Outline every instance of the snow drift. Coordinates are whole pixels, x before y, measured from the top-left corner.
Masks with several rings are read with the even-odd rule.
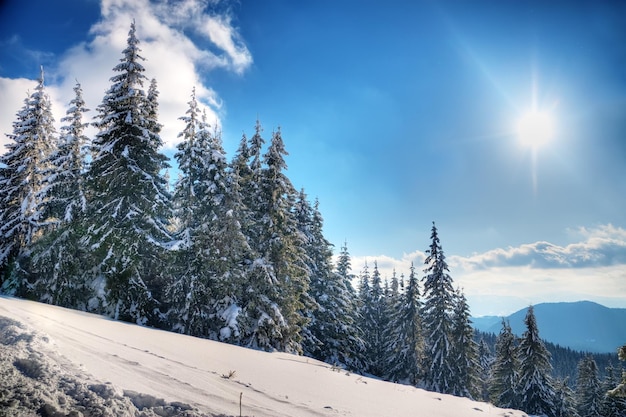
[[[268,353],[114,321],[90,314],[13,298],[0,297],[0,416],[26,415],[71,416],[119,415],[124,416],[165,416],[240,415],[240,399],[242,415],[261,417],[298,416],[352,416],[357,417],[392,416],[433,417],[526,416],[523,412],[496,408],[488,404],[363,377],[308,358],[282,353]]]

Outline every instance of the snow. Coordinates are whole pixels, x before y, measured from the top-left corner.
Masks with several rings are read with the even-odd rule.
[[[434,393],[404,385],[394,384],[353,374],[305,357],[281,353],[268,353],[114,321],[90,314],[8,297],[0,297],[0,334],[18,321],[22,332],[35,335],[29,338],[38,342],[24,345],[29,337],[3,338],[3,356],[7,352],[16,357],[21,353],[11,348],[22,347],[22,358],[14,360],[13,365],[28,369],[31,357],[44,364],[41,368],[72,375],[76,380],[74,387],[84,387],[90,398],[107,396],[111,409],[131,402],[138,407],[145,402],[155,407],[185,408],[188,404],[199,413],[239,415],[240,395],[243,415],[261,417],[297,416],[301,417],[338,416],[372,417],[376,416],[453,417],[503,416],[520,417],[527,416],[519,411],[499,409],[488,404],[467,399]],[[35,376],[18,369],[25,381]],[[9,374],[5,369],[0,369],[0,377]],[[59,380],[66,384],[70,379],[65,377]],[[48,398],[66,398],[59,394]],[[62,409],[63,405],[55,404],[55,408]]]

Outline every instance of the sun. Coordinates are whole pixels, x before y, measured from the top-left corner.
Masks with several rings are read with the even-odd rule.
[[[554,137],[554,126],[553,119],[550,113],[543,111],[531,110],[520,117],[517,124],[517,134],[522,144],[536,149],[548,143]]]

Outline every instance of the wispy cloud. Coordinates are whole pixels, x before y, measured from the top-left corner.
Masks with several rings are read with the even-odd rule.
[[[182,0],[172,1],[164,0],[153,2],[146,0],[101,0],[101,18],[92,27],[85,41],[71,48],[61,55],[54,66],[46,69],[48,93],[55,98],[53,110],[57,121],[65,114],[65,106],[72,98],[72,88],[77,79],[82,85],[87,106],[93,110],[99,105],[113,75],[112,68],[118,63],[126,43],[130,23],[135,20],[147,78],[156,78],[160,95],[160,121],[164,126],[161,136],[168,148],[172,148],[179,141],[177,136],[184,126],[178,118],[185,114],[192,89],[196,87],[196,95],[212,124],[220,124],[221,101],[216,91],[204,84],[204,77],[208,71],[219,69],[241,74],[252,64],[252,57],[234,24],[228,7],[223,7],[219,1]],[[7,143],[5,133],[11,133],[14,115],[22,106],[27,90],[33,90],[37,82],[20,79],[2,78],[0,82],[0,95],[4,99],[2,116],[0,114],[0,144]],[[0,153],[6,151],[1,145]]]
[[[510,267],[523,266],[540,269],[563,268],[580,268],[599,267],[626,264],[626,230],[609,224],[596,228],[580,228],[572,234],[578,234],[584,240],[563,246],[556,245],[548,242],[542,241],[504,249],[496,249],[469,257],[462,257],[456,256],[451,258],[451,264],[467,270],[474,270],[498,267]]]

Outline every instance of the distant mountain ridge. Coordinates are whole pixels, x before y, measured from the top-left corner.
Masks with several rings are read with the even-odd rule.
[[[626,309],[618,308],[609,308],[590,301],[581,301],[577,302],[545,303],[534,305],[534,311],[539,329],[540,337],[546,341],[576,350],[597,353],[615,353],[618,347],[626,343]],[[474,328],[485,332],[497,334],[501,331],[501,317],[491,316],[472,318]],[[528,309],[524,308],[506,317],[514,334],[521,336],[526,329],[523,321]]]

